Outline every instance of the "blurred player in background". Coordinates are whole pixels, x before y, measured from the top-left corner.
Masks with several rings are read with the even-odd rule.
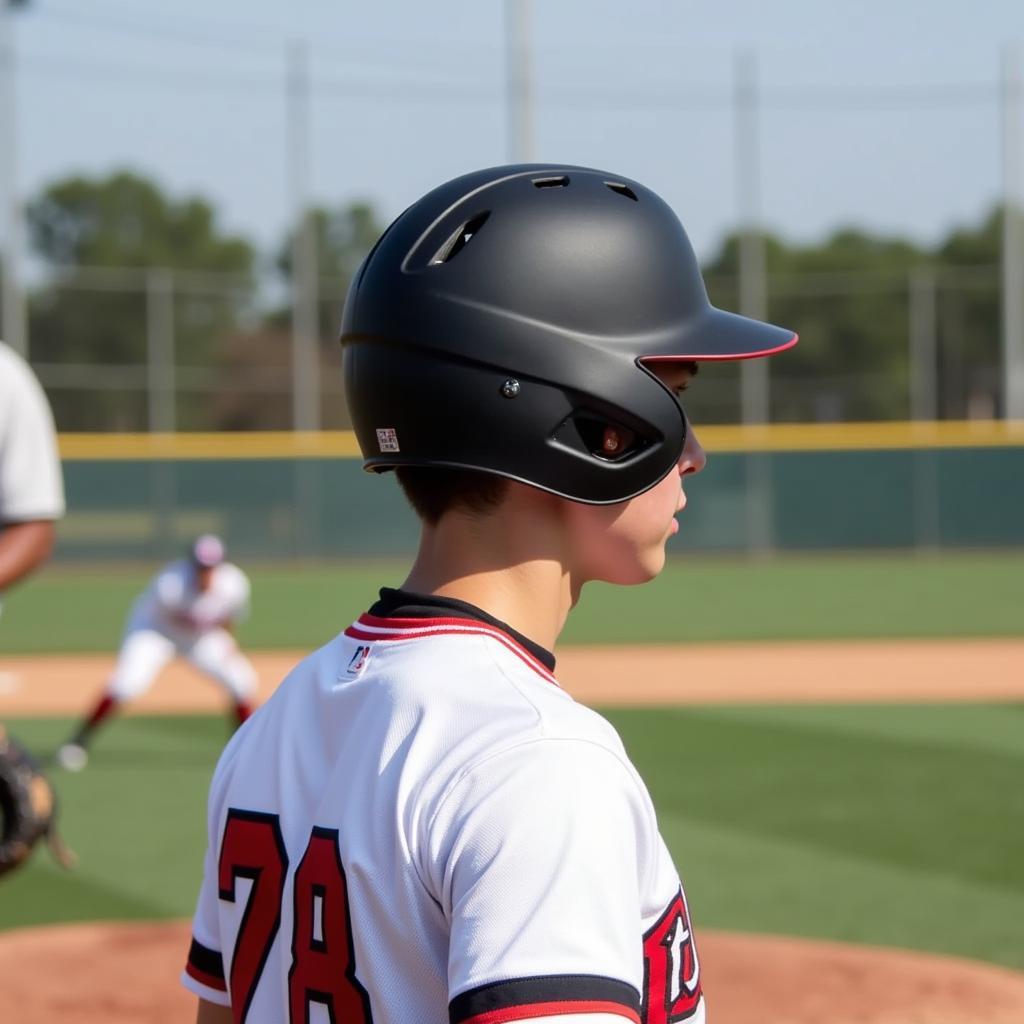
[[[7,589],[40,566],[52,552],[55,536],[55,523],[64,514],[64,494],[53,418],[44,393],[28,365],[7,345],[0,341],[0,602]]]
[[[116,666],[104,693],[72,737],[57,752],[57,762],[67,770],[79,771],[87,764],[87,749],[96,729],[124,703],[146,692],[160,671],[177,655],[185,657],[191,664],[221,685],[230,695],[238,725],[250,717],[257,678],[250,661],[240,652],[232,630],[248,613],[251,584],[243,571],[225,559],[224,544],[214,535],[203,535],[194,542],[187,557],[169,564],[156,575],[131,608]]]
[[[64,513],[64,493],[53,418],[44,393],[28,364],[9,347],[0,341],[0,609],[4,592],[36,570],[50,555],[55,541],[55,523]],[[52,788],[32,757],[0,726],[0,876],[17,868],[27,859],[37,840],[46,834],[60,862],[70,866],[71,858],[54,847],[53,817],[56,804]]]

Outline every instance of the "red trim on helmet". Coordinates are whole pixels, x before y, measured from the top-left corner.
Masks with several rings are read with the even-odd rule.
[[[685,354],[641,356],[638,361],[645,364],[656,363],[666,363],[706,361],[734,361],[771,356],[794,347],[799,339],[799,335],[794,333],[791,338],[784,343],[773,348],[738,354]]]

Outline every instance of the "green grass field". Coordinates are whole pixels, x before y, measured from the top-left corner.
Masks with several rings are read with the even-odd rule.
[[[699,925],[786,933],[910,947],[981,958],[1024,970],[1024,708],[1000,706],[860,707],[613,710],[609,713],[652,791],[664,835],[686,880],[695,919]],[[141,717],[118,720],[98,741],[91,765],[80,775],[54,774],[63,803],[62,830],[82,859],[76,872],[63,872],[42,852],[2,884],[0,927],[89,919],[148,919],[190,915],[204,849],[204,803],[209,776],[227,730],[224,720],[206,717]],[[20,720],[17,734],[41,753],[54,749],[70,724],[64,720]]]
[[[1015,706],[906,706],[619,709],[609,712],[652,792],[664,834],[684,875],[697,924],[895,945],[976,957],[1024,970],[1024,708]],[[676,560],[655,583],[636,589],[588,588],[563,637],[566,642],[730,641],[880,637],[1018,636],[1024,633],[1024,552],[935,558],[900,554],[749,561],[703,558]],[[228,728],[221,718],[195,717],[131,717],[117,721],[97,740],[93,761],[81,776],[56,772],[65,836],[82,858],[76,872],[62,872],[43,850],[0,888],[0,928],[71,920],[164,918],[190,915],[202,862],[206,785]],[[94,570],[54,568],[10,595],[0,625],[0,652],[114,651],[128,604],[154,568]],[[393,564],[251,568],[255,607],[241,637],[250,648],[311,648],[336,633],[373,599],[377,586],[401,582],[404,566]],[[16,734],[41,755],[52,751],[70,728],[69,720],[25,719],[13,723]]]
[[[1024,551],[993,554],[928,557],[899,553],[850,556],[792,557],[755,562],[740,559],[682,558],[674,560],[657,580],[639,588],[588,587],[563,636],[566,643],[676,642],[933,636],[1003,636],[1024,634]],[[114,651],[127,610],[155,567],[94,570],[52,568],[8,597],[0,630],[0,653]],[[239,632],[244,645],[254,648],[313,648],[337,633],[372,602],[380,585],[400,585],[407,565],[398,563],[289,567],[248,566],[253,582],[253,614]]]

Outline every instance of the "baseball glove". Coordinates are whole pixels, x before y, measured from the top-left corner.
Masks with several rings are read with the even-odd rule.
[[[0,876],[18,867],[27,859],[36,843],[42,838],[46,838],[52,854],[60,865],[67,868],[74,866],[76,857],[62,842],[55,828],[56,799],[53,788],[35,760],[0,725],[0,842]]]

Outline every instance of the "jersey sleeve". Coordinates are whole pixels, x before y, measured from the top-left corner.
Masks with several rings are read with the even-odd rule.
[[[53,418],[44,393],[26,365],[3,360],[2,369],[10,378],[2,389],[5,408],[0,408],[0,522],[21,522],[59,519],[64,513],[64,491]]]
[[[161,613],[165,614],[185,611],[189,605],[188,592],[184,577],[184,570],[178,563],[174,563],[161,570],[152,585],[152,592],[156,606]]]
[[[250,606],[251,586],[247,575],[235,565],[231,567],[236,571],[232,572],[230,591],[227,603],[226,614],[231,622],[243,622],[248,618]]]
[[[218,868],[217,864],[220,814],[216,801],[211,798],[208,825],[208,843],[203,865],[203,877],[192,924],[192,938],[181,980],[184,986],[201,998],[218,1005],[229,1006],[230,1002],[220,935]]]
[[[654,838],[640,789],[623,762],[599,743],[546,739],[524,743],[473,768],[450,789],[431,825],[436,858],[430,870],[450,926],[449,983],[451,1022],[481,1024],[571,1014],[603,1014],[638,1022],[643,972],[641,892],[647,851]]]

